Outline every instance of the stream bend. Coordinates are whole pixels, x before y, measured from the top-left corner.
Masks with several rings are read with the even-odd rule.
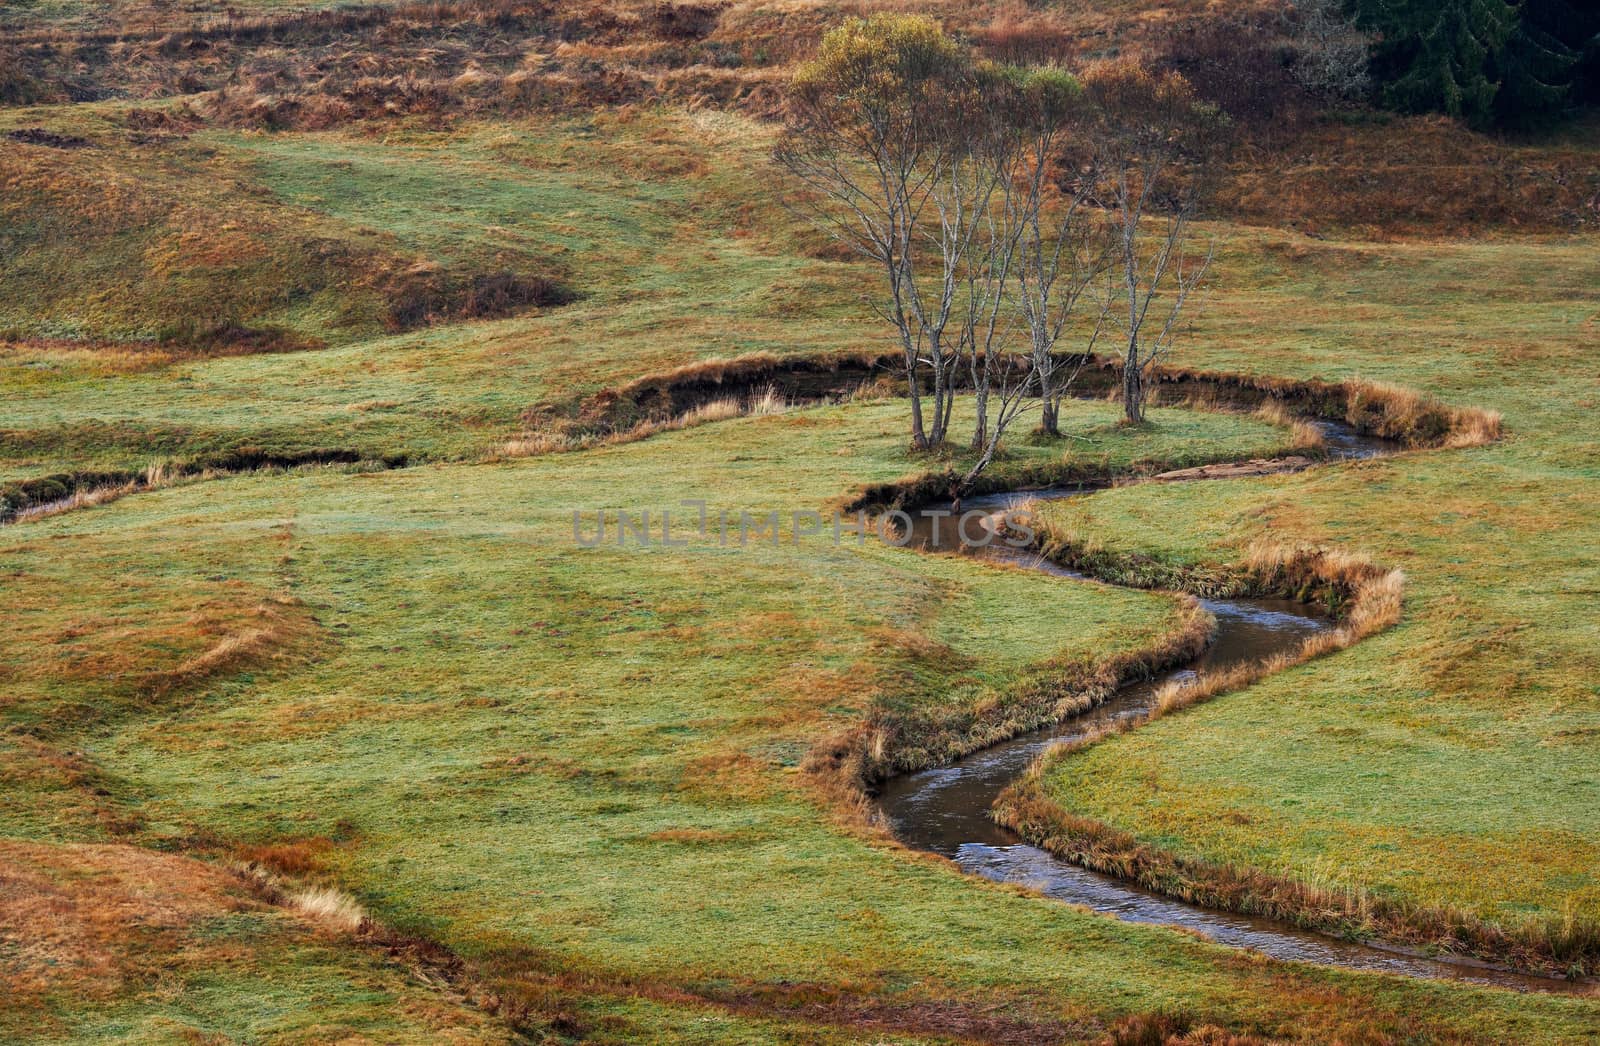
[[[1005,741],[947,765],[888,779],[874,799],[877,809],[898,840],[909,848],[946,856],[968,873],[1032,888],[1048,896],[1132,922],[1175,926],[1198,932],[1220,944],[1257,951],[1277,959],[1304,961],[1351,969],[1469,982],[1524,991],[1588,992],[1585,985],[1510,971],[1458,957],[1431,957],[1403,948],[1342,940],[1266,919],[1206,908],[1167,897],[1071,863],[1027,842],[989,817],[996,798],[1052,744],[1081,738],[1109,724],[1142,718],[1153,706],[1155,692],[1166,682],[1188,678],[1205,669],[1222,669],[1299,648],[1305,637],[1337,627],[1334,621],[1304,604],[1282,599],[1201,599],[1219,625],[1215,642],[1197,660],[1149,680],[1124,686],[1109,701],[1051,726]],[[1091,580],[1030,552],[1012,549],[999,542],[978,548],[919,529],[909,544],[930,551],[959,551],[1057,576]],[[1346,425],[1324,421],[1331,456],[1343,459],[1369,458],[1394,452],[1395,443],[1360,435]],[[1003,511],[1025,500],[1052,501],[1093,495],[1094,490],[1052,490],[1002,494],[964,500],[962,510]]]

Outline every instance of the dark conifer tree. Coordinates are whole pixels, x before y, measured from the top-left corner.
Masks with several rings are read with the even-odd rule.
[[[1549,124],[1575,104],[1574,79],[1583,50],[1593,32],[1592,20],[1567,0],[1522,0],[1518,12],[1518,23],[1496,63],[1501,85],[1494,102],[1495,123],[1505,127],[1528,128]]]
[[[1518,25],[1518,8],[1504,0],[1355,0],[1362,25],[1380,34],[1373,55],[1373,72],[1382,85],[1384,103],[1406,112],[1441,111],[1482,126],[1493,118],[1495,99],[1500,85],[1495,76],[1495,61],[1508,44]]]
[[[1600,4],[1597,0],[1349,0],[1362,27],[1376,33],[1370,71],[1380,87],[1384,104],[1403,111],[1448,113],[1478,126],[1533,127],[1549,123],[1576,106],[1600,102]]]

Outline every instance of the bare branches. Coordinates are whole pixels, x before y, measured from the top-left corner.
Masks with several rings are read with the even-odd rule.
[[[1125,410],[1130,420],[1143,420],[1144,376],[1174,345],[1182,315],[1210,267],[1212,254],[1194,258],[1185,251],[1186,235],[1218,114],[1197,102],[1186,81],[1123,62],[1092,67],[1081,81],[1054,67],[1028,69],[977,62],[927,17],[881,15],[849,22],[826,35],[817,55],[796,76],[788,126],[776,156],[803,190],[791,205],[828,236],[874,264],[879,275],[871,309],[894,329],[901,345],[911,405],[912,445],[927,450],[945,443],[959,385],[970,387],[976,416],[970,446],[977,456],[963,487],[992,462],[1010,425],[1037,405],[1046,434],[1059,435],[1059,404],[1103,334],[1118,326],[1123,333]],[[1086,335],[1081,352],[1062,354],[1060,344],[1081,331]]]
[[[905,15],[853,20],[826,35],[815,59],[801,67],[793,85],[788,128],[775,156],[807,190],[795,204],[821,230],[856,253],[876,263],[883,278],[873,310],[894,327],[901,342],[912,409],[912,444],[922,450],[943,443],[952,405],[948,378],[953,356],[944,336],[954,310],[955,277],[970,239],[973,209],[959,191],[969,187],[960,174],[965,152],[951,128],[970,79],[970,60],[933,20]],[[931,378],[932,425],[927,425],[923,407],[924,374]],[[925,261],[938,271],[932,281],[922,276]]]
[[[1176,74],[1156,75],[1130,62],[1122,61],[1096,65],[1085,73],[1084,83],[1090,116],[1087,127],[1097,171],[1095,195],[1115,227],[1114,264],[1121,278],[1121,310],[1106,312],[1123,328],[1123,405],[1128,422],[1143,422],[1146,378],[1154,365],[1171,350],[1185,306],[1200,286],[1214,256],[1212,247],[1198,260],[1185,251],[1186,234],[1223,125],[1220,113],[1198,102],[1188,84]]]

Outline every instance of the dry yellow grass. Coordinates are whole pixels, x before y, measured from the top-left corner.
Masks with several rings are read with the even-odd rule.
[[[1255,410],[1254,415],[1270,424],[1289,429],[1293,436],[1292,449],[1304,453],[1321,452],[1326,446],[1326,438],[1323,430],[1314,424],[1292,413],[1281,400],[1268,400]]]
[[[1388,382],[1360,380],[1347,383],[1347,420],[1366,431],[1388,438],[1403,440],[1414,445],[1460,448],[1494,442],[1502,437],[1502,419],[1499,411],[1447,406],[1416,390]]]
[[[322,927],[338,933],[353,934],[359,931],[367,921],[367,916],[361,905],[346,893],[331,887],[310,887],[291,893],[288,898],[288,907],[306,917]]]

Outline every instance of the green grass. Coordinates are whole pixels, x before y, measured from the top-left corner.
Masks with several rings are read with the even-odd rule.
[[[187,457],[249,445],[288,451],[336,448],[438,461],[473,456],[517,431],[523,410],[694,359],[759,351],[796,352],[883,344],[881,332],[860,322],[850,298],[816,291],[844,287],[852,268],[796,256],[780,209],[759,191],[766,137],[735,117],[647,113],[630,119],[608,116],[529,127],[469,127],[452,134],[400,133],[386,144],[342,134],[269,137],[206,133],[184,149],[209,156],[239,182],[188,206],[223,210],[242,191],[271,227],[314,228],[323,239],[472,272],[555,264],[585,299],[541,314],[381,336],[359,276],[333,277],[323,297],[273,289],[263,296],[286,304],[244,318],[321,339],[332,347],[314,352],[163,361],[156,346],[128,342],[107,348],[0,344],[1,481],[85,467],[137,468],[158,456]],[[60,301],[61,288],[93,289],[84,267],[119,273],[138,259],[106,257],[107,244],[46,237],[16,263],[0,317],[20,334],[120,328],[99,317],[108,297],[145,310],[160,300],[146,287],[117,287],[74,304]],[[248,287],[298,263],[279,259],[264,272],[232,270],[227,280]],[[157,179],[140,185],[173,208],[186,187]],[[160,287],[169,298],[214,286],[204,282]],[[716,148],[714,165],[701,160],[696,140]],[[158,308],[156,317],[185,313],[183,304]]]
[[[735,508],[813,509],[851,489],[928,467],[905,455],[901,405],[861,403],[702,427],[623,446],[501,464],[440,464],[370,476],[332,468],[194,484],[0,532],[1,836],[52,843],[115,840],[211,857],[247,846],[328,838],[319,869],[396,926],[425,932],[493,970],[524,969],[544,1001],[601,1040],[851,1041],[851,1020],[909,1041],[994,1006],[1081,1040],[1123,1014],[1169,1007],[1265,1036],[1580,1042],[1595,1004],[1279,966],[970,881],[864,833],[821,796],[799,765],[813,745],[881,709],[977,708],[1044,658],[1099,658],[1147,645],[1174,621],[1167,599],[874,547],[574,549],[571,508],[670,507],[691,496]],[[817,259],[773,198],[767,132],[735,117],[660,111],[458,128],[254,135],[206,130],[155,151],[127,144],[113,105],[5,113],[6,126],[52,126],[96,139],[100,151],[12,151],[30,187],[26,213],[88,237],[33,236],[0,291],[0,323],[20,336],[0,351],[0,482],[85,467],[127,467],[236,449],[346,448],[434,463],[470,461],[521,427],[522,411],[700,357],[883,346],[855,299],[860,269]],[[1592,359],[1600,269],[1592,237],[1368,245],[1218,225],[1217,285],[1181,349],[1181,363],[1278,375],[1383,378],[1507,414],[1504,445],[1320,469],[1288,478],[1116,489],[1062,511],[1107,544],[1192,562],[1228,559],[1258,536],[1352,548],[1409,573],[1407,618],[1392,632],[1066,760],[1053,784],[1061,801],[1175,849],[1503,917],[1600,910],[1596,854],[1600,479]],[[170,1019],[240,1038],[302,1035],[313,1019],[383,1040],[427,1036],[418,1006],[467,1029],[477,1018],[348,942],[306,944],[289,920],[211,982],[198,972],[180,1004],[152,989],[49,1001],[61,1038],[161,1038]],[[464,271],[552,264],[586,297],[559,310],[388,335],[357,267],[297,293],[313,234],[382,259],[423,259]],[[1014,444],[1001,470],[1070,452],[1099,464],[1269,454],[1286,436],[1252,419],[1161,409],[1149,433],[1115,428],[1113,405],[1073,404],[1065,445]],[[222,284],[248,319],[326,342],[314,352],[170,359],[143,340]],[[141,269],[151,251],[238,203],[269,250],[209,271]],[[73,208],[99,171],[162,221],[154,232],[112,207],[104,229]],[[243,656],[172,674],[251,629],[271,633]]]
[[[163,850],[210,837],[228,846],[331,837],[325,868],[382,918],[489,961],[521,947],[543,968],[587,970],[602,984],[663,985],[718,1000],[782,983],[842,986],[887,1006],[951,1005],[1006,990],[1032,1019],[1086,1021],[1168,1005],[1278,1031],[1344,993],[1372,994],[1375,1027],[1444,1020],[1448,1000],[1473,997],[1471,1026],[1529,1038],[1553,1035],[1583,1004],[1551,999],[1521,1000],[1419,984],[1243,964],[1178,934],[1121,924],[975,882],[843,828],[795,767],[816,739],[861,720],[880,699],[979,700],[1045,653],[1107,655],[1149,642],[1172,618],[1165,598],[872,546],[581,550],[571,543],[571,506],[670,505],[685,497],[756,508],[818,505],[846,485],[906,473],[899,404],[888,402],[739,420],[602,450],[499,465],[436,467],[357,477],[335,472],[240,478],[146,495],[9,531],[2,567],[23,580],[14,609],[24,641],[6,653],[22,697],[8,712],[58,746],[78,747],[111,778],[108,798],[52,793],[45,820],[29,793],[52,782],[20,771],[7,792],[5,833],[41,839],[99,838],[105,818],[62,824],[61,809],[115,803],[133,818],[130,839]],[[129,686],[136,669],[191,657],[269,593],[299,599],[316,625],[291,653],[157,698]],[[1106,436],[1112,458],[1197,447],[1266,452],[1282,436],[1253,421],[1160,411],[1151,437]],[[111,610],[112,577],[140,578],[139,617],[60,639]],[[1076,429],[1106,425],[1115,405],[1072,405]],[[1008,628],[994,636],[969,625],[999,611]],[[95,709],[71,722],[54,709]]]
[[[1234,255],[1221,301],[1209,311],[1200,362],[1284,374],[1375,377],[1435,391],[1445,399],[1504,410],[1509,436],[1503,445],[1477,450],[1419,454],[1276,479],[1165,490],[1122,489],[1072,507],[1065,520],[1114,544],[1186,561],[1228,559],[1256,536],[1354,549],[1408,573],[1406,616],[1400,627],[1348,650],[1063,761],[1051,784],[1060,803],[1183,853],[1257,866],[1317,882],[1357,886],[1411,901],[1462,907],[1494,920],[1599,912],[1596,746],[1600,741],[1600,630],[1592,609],[1600,583],[1600,473],[1591,423],[1597,383],[1581,362],[1595,330],[1597,270],[1591,244],[1555,242],[1408,246],[1297,246],[1295,264]],[[1259,326],[1248,354],[1230,348],[1232,333],[1292,306],[1300,310],[1297,324]]]

